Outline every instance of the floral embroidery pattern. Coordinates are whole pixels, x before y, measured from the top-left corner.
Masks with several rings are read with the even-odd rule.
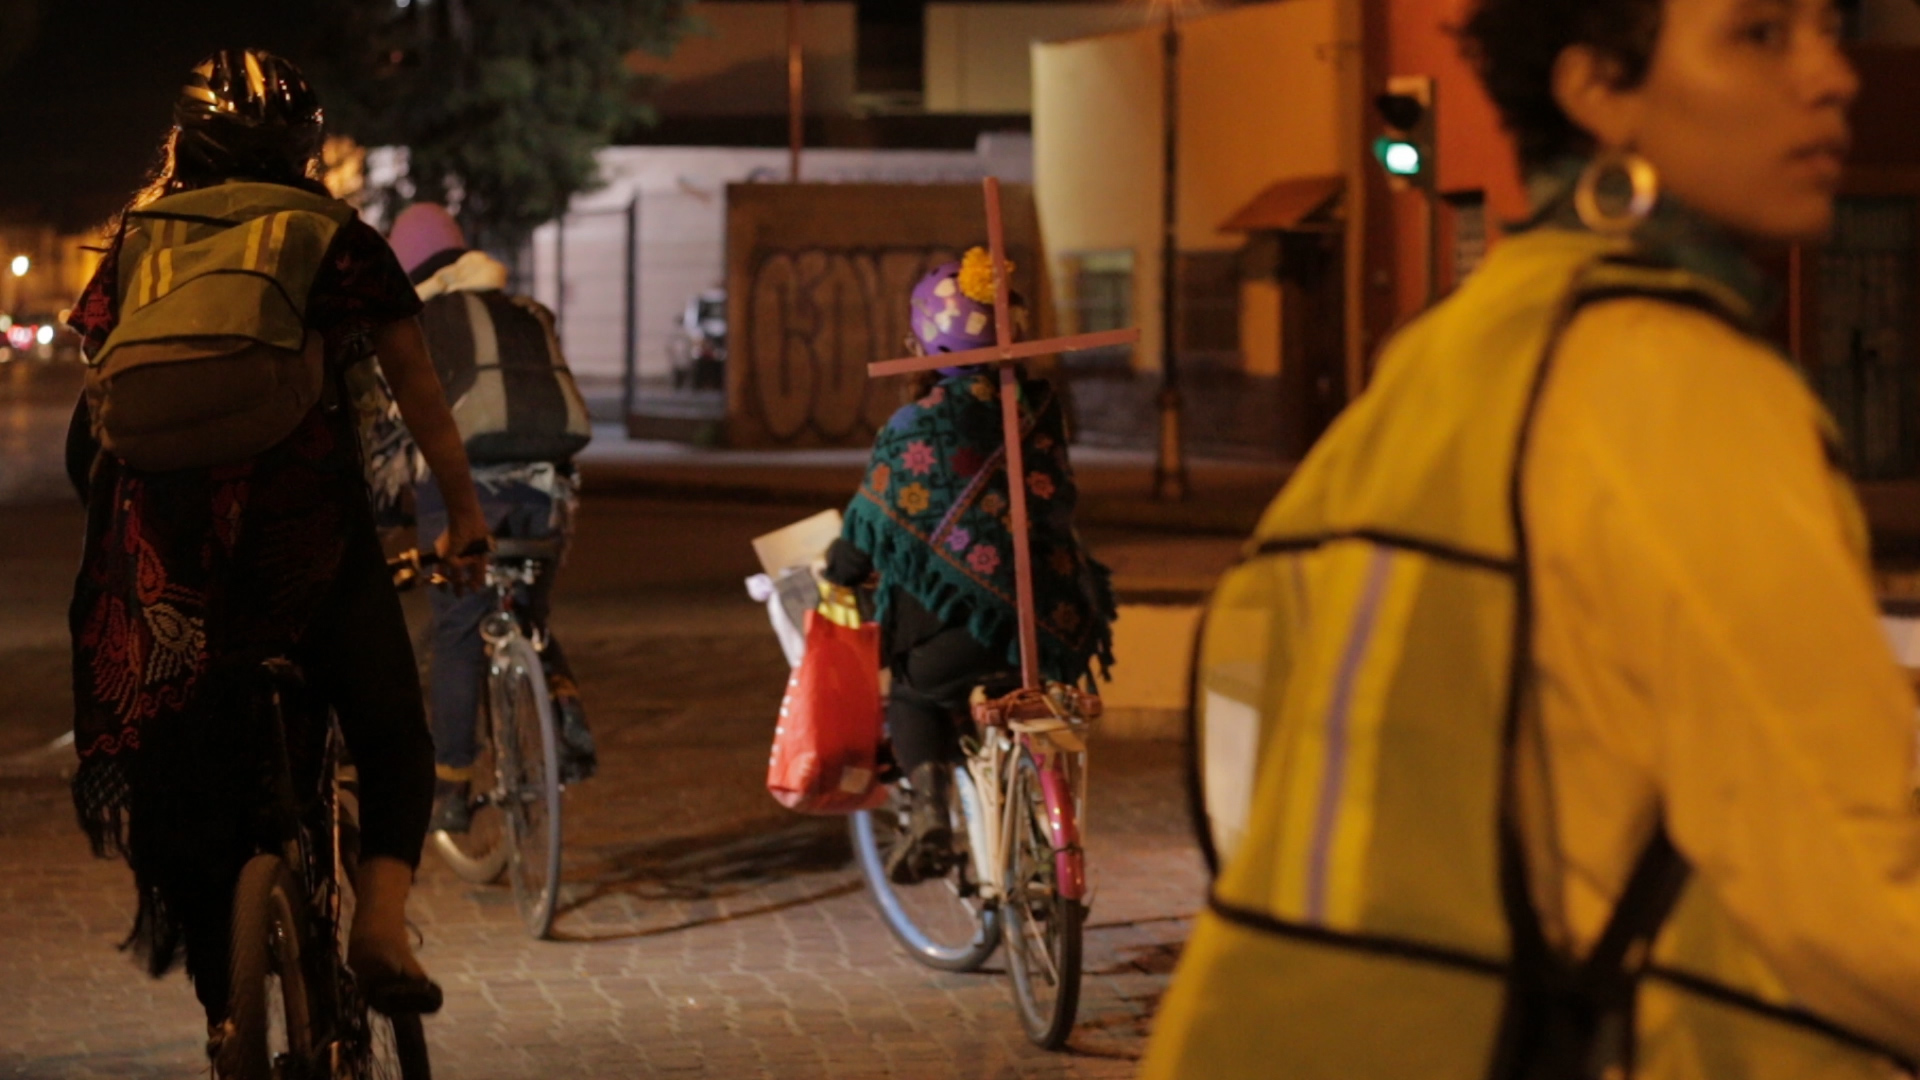
[[[1076,630],[1079,626],[1081,621],[1081,615],[1078,609],[1073,605],[1063,601],[1055,606],[1052,612],[1052,621],[1068,631]]]
[[[916,474],[923,475],[929,472],[937,462],[937,457],[931,446],[923,441],[916,441],[909,444],[902,457],[903,467]]]
[[[1041,499],[1049,499],[1056,493],[1052,477],[1045,472],[1035,471],[1028,474],[1027,481],[1027,487],[1030,494]]]
[[[974,548],[967,556],[968,565],[976,572],[985,575],[992,575],[1001,565],[1001,556],[996,548],[983,545]]]
[[[891,483],[891,467],[883,463],[875,468],[870,474],[869,483],[875,493],[879,495],[885,495]]]
[[[976,475],[984,465],[984,459],[980,451],[972,447],[962,447],[953,454],[950,460],[951,466],[955,474],[963,478],[970,478]]]
[[[168,681],[177,674],[191,669],[204,651],[206,643],[204,619],[188,616],[170,604],[162,603],[147,608],[144,613],[154,648],[143,682],[148,685]]]
[[[922,408],[934,408],[942,404],[945,400],[945,388],[940,386],[936,386],[925,396],[916,403]]]
[[[912,483],[901,489],[897,498],[899,506],[910,515],[917,515],[926,511],[930,504],[930,493],[926,487],[919,483]]]
[[[976,376],[971,380],[970,391],[977,400],[984,402],[994,400],[996,396],[996,390],[991,380],[983,376]]]
[[[946,541],[947,547],[955,553],[965,552],[972,543],[972,536],[969,530],[963,527],[956,527],[951,530]]]

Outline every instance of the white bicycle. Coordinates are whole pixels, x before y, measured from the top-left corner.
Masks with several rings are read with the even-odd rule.
[[[548,938],[555,918],[561,877],[562,789],[556,716],[541,658],[544,630],[527,624],[514,597],[518,586],[530,586],[559,558],[559,540],[498,539],[486,575],[486,588],[494,594],[497,606],[479,625],[488,661],[476,740],[480,749],[473,774],[480,780],[471,795],[472,827],[462,835],[437,830],[432,836],[435,849],[460,878],[476,884],[491,884],[507,873],[522,922],[535,939]],[[409,551],[390,562],[398,588],[413,587],[439,560],[432,554]]]

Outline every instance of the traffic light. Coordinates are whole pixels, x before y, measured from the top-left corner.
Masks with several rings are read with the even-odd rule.
[[[1387,92],[1376,97],[1375,106],[1384,123],[1385,131],[1374,143],[1374,153],[1395,188],[1418,187],[1431,191],[1435,184],[1436,165],[1434,147],[1433,84],[1431,78],[1416,76],[1390,79]]]

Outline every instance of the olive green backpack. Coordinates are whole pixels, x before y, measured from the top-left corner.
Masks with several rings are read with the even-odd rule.
[[[339,201],[284,185],[236,182],[166,197],[128,215],[122,237],[116,283],[120,314],[116,327],[89,362],[86,384],[94,434],[104,448],[137,470],[159,471],[220,465],[245,460],[285,440],[320,399],[324,376],[323,345],[306,324],[307,297],[334,237],[355,211]]]

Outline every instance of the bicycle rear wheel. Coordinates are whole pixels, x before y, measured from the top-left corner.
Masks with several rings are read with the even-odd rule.
[[[334,1074],[337,1080],[431,1080],[431,1069],[421,1016],[409,1015],[389,1018],[359,1006],[365,1021],[360,1041],[363,1053],[360,1057],[343,1061]]]
[[[1003,927],[1015,1000],[1029,1039],[1045,1049],[1056,1050],[1065,1045],[1075,1021],[1082,974],[1082,928],[1085,912],[1083,905],[1060,894],[1053,843],[1048,827],[1049,814],[1035,757],[1023,750],[1017,755],[1008,812],[1012,820],[1012,834],[1006,854],[1006,897],[1003,903]]]
[[[303,1075],[314,1059],[312,1004],[301,950],[306,939],[305,896],[281,857],[260,854],[246,864],[235,889],[230,960],[231,982],[228,1026],[219,1046],[219,1075],[230,1080],[273,1080],[284,1075]]]
[[[495,751],[503,765],[502,803],[511,848],[506,866],[518,909],[529,934],[542,939],[551,933],[560,886],[562,814],[556,727],[543,668],[531,642],[515,634],[496,647],[488,676]]]
[[[999,911],[982,897],[966,828],[970,816],[977,816],[979,804],[970,775],[964,767],[955,768],[949,810],[954,829],[954,864],[944,876],[909,885],[892,883],[887,872],[888,856],[907,836],[909,797],[904,780],[892,786],[887,805],[850,816],[850,831],[858,865],[882,917],[891,932],[913,958],[929,967],[950,971],[974,971],[983,965],[1000,944]]]

